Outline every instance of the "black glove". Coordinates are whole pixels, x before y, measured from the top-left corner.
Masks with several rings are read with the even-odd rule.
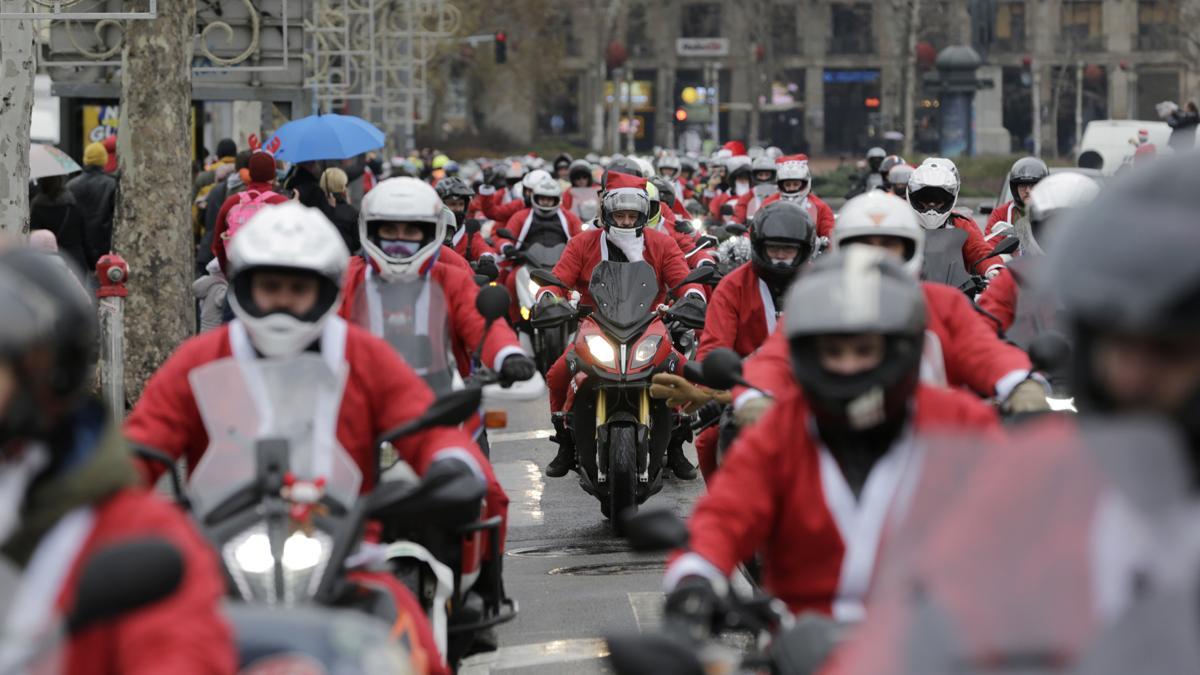
[[[480,257],[475,264],[475,269],[476,273],[485,276],[494,281],[498,278],[499,270],[493,258],[489,255]]]
[[[502,253],[506,259],[516,262],[521,263],[525,261],[525,255],[524,251],[520,250],[517,245],[510,245],[502,247]]]
[[[672,305],[668,312],[668,318],[679,322],[685,326],[692,328],[698,328],[704,326],[706,313],[706,302],[695,295],[686,295]]]
[[[703,640],[713,631],[714,622],[721,610],[721,600],[709,580],[699,576],[687,576],[680,581],[673,591],[667,594],[664,609],[664,623],[668,628],[682,631],[698,641]]]
[[[717,421],[722,414],[726,405],[714,399],[703,405],[694,415],[698,426],[703,426]]]
[[[510,383],[520,381],[526,381],[533,377],[536,371],[536,367],[533,361],[529,357],[522,354],[512,354],[504,359],[501,365],[500,374],[502,382],[506,382]]]

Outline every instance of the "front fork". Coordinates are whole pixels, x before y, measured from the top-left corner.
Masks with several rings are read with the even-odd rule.
[[[606,483],[609,458],[609,444],[607,434],[607,390],[601,388],[596,390],[596,448],[598,449],[597,476],[599,483]],[[638,432],[638,455],[637,462],[640,482],[649,482],[648,464],[649,460],[648,448],[650,420],[650,397],[648,388],[642,388],[639,395]],[[642,453],[641,449],[645,445],[648,451]]]

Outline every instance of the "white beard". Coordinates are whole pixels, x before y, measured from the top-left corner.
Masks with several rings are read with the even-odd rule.
[[[613,236],[614,231],[618,231],[623,228],[613,228],[605,233],[606,240],[618,248],[625,256],[629,262],[635,262],[644,260],[643,256],[645,241],[644,236],[636,236],[636,230],[632,230],[635,236],[632,237],[619,235]]]

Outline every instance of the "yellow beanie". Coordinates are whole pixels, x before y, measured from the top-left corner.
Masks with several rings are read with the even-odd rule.
[[[94,142],[86,146],[83,158],[83,162],[84,166],[97,166],[104,167],[108,161],[108,152],[102,143]]]

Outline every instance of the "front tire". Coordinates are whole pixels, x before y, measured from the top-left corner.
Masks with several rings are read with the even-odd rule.
[[[632,509],[635,513],[637,509],[637,448],[635,428],[631,426],[616,426],[609,429],[609,465],[608,480],[609,484],[608,515],[611,519],[613,534],[622,535],[621,521],[625,510]]]

